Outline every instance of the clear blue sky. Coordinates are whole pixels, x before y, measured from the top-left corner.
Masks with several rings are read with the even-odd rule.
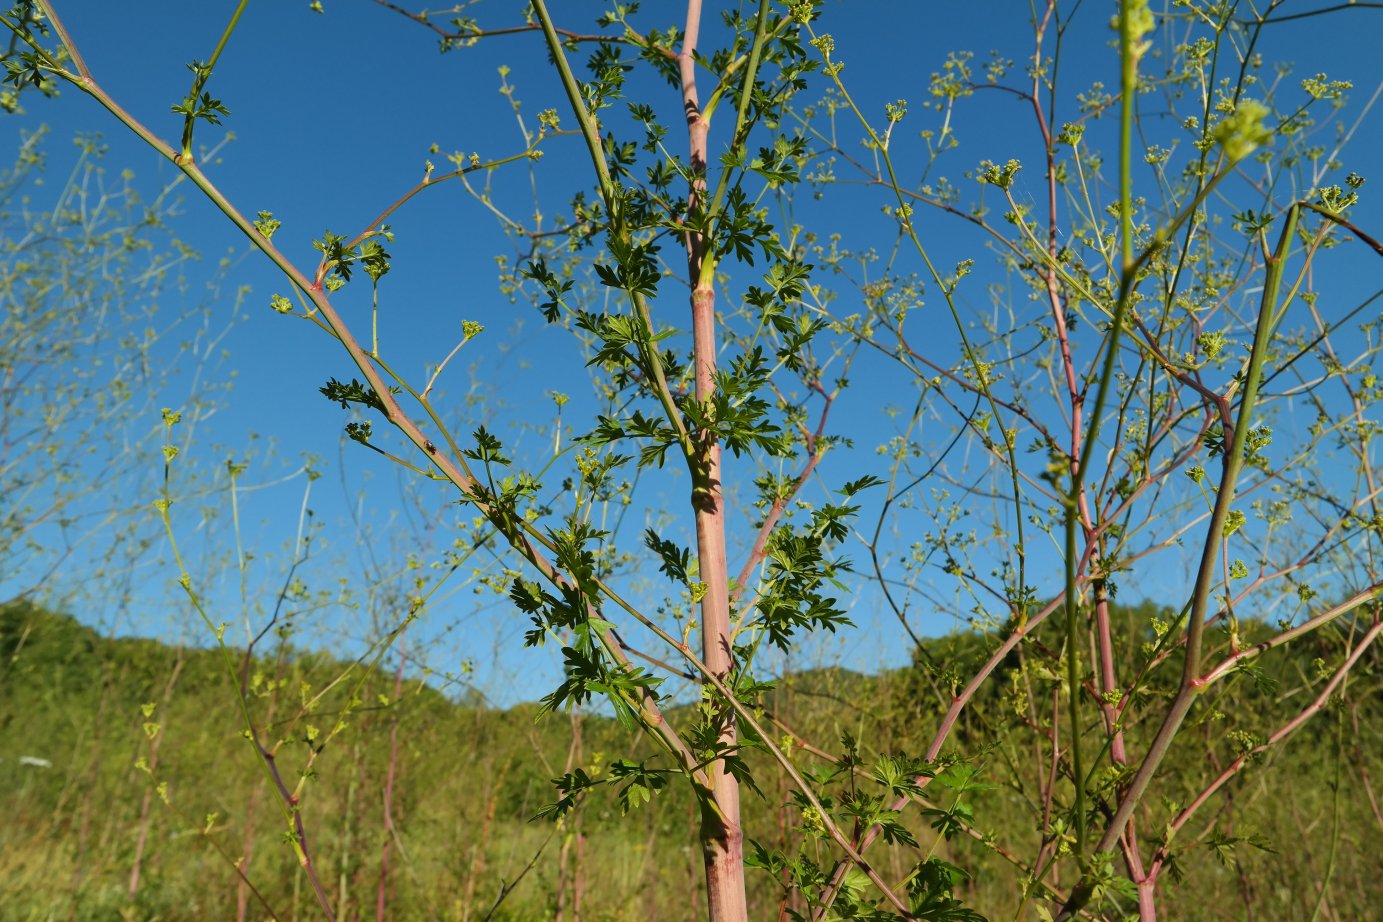
[[[428,30],[368,0],[325,0],[326,16],[312,13],[306,0],[252,2],[209,87],[232,111],[223,128],[236,134],[207,172],[243,211],[270,210],[284,223],[275,241],[306,268],[315,264],[310,242],[328,228],[351,236],[422,176],[426,158],[442,167],[450,150],[502,158],[523,147],[509,102],[499,91],[502,64],[530,129],[539,110],[565,107],[537,34],[500,37],[442,55]],[[224,342],[237,376],[225,410],[205,425],[191,455],[214,466],[228,453],[243,454],[252,431],[278,453],[247,473],[249,483],[274,482],[307,453],[324,459],[311,497],[325,544],[306,573],[317,587],[343,576],[360,588],[353,508],[386,570],[407,551],[446,545],[427,518],[401,505],[397,473],[339,435],[346,416],[327,405],[316,389],[330,376],[349,378],[353,370],[342,352],[308,324],[273,315],[266,301],[288,286],[189,185],[182,187],[186,206],[176,230],[204,254],[207,276],[223,253],[235,259],[221,307],[230,312],[236,285],[251,286],[243,315]],[[579,396],[586,378],[581,357],[561,331],[545,329],[529,306],[511,303],[495,287],[495,256],[515,252],[491,216],[456,184],[429,190],[396,214],[393,269],[384,282],[383,345],[399,368],[416,376],[452,348],[464,319],[484,323],[488,332],[467,346],[441,386],[458,399],[468,388],[538,428],[521,436],[502,423],[490,425],[532,452],[547,436],[553,389]],[[937,117],[920,109],[930,78],[952,50],[969,49],[980,67],[992,49],[1022,65],[1030,49],[1029,3],[1007,0],[966,3],[874,2],[828,2],[820,29],[833,33],[846,78],[867,113],[901,97],[913,101],[906,144]],[[96,78],[123,105],[170,141],[181,125],[168,108],[186,91],[188,60],[208,57],[234,4],[229,0],[132,4],[81,0],[57,5]],[[549,657],[520,650],[525,623],[500,599],[463,590],[435,607],[411,636],[439,671],[472,659],[480,688],[504,703],[543,692],[554,674]],[[1298,77],[1321,71],[1356,82],[1355,111],[1373,94],[1380,16],[1362,12],[1269,28],[1260,50],[1269,60],[1290,59]],[[67,88],[56,102],[25,95],[26,114],[8,119],[11,140],[41,122],[53,126],[52,158],[62,161],[64,138],[79,130],[104,132],[110,169],[133,168],[152,189],[176,175],[90,100]],[[1039,174],[1028,109],[1006,94],[988,93],[968,102],[954,124],[963,145],[941,172],[954,180],[981,160],[1024,159]],[[884,407],[913,402],[887,372],[862,370],[835,413],[836,430],[857,439],[857,453],[840,452],[823,466],[823,480],[839,484],[893,431]],[[241,497],[247,541],[255,550],[252,590],[263,597],[281,582],[304,485],[301,478]],[[1063,100],[1097,80],[1117,88],[1117,60],[1104,4],[1087,4],[1066,38]],[[862,626],[817,653],[865,670],[905,663],[910,650],[872,592],[863,591],[851,614]],[[861,190],[800,216],[828,222],[857,247],[890,245],[880,194]],[[575,140],[552,143],[537,175],[540,199],[551,209],[569,189],[586,187],[587,160]],[[168,635],[190,622],[167,591],[172,572],[150,571],[151,602],[125,629]],[[992,270],[976,236],[926,215],[922,234],[942,267],[974,255],[982,273]],[[366,616],[326,612],[315,616],[308,636],[340,639],[342,652],[356,649]],[[190,506],[181,525],[206,554],[229,553],[224,504],[218,526],[201,529]],[[521,168],[496,177],[496,202],[522,211],[532,208],[527,174]],[[356,284],[339,303],[360,334],[368,330],[368,287]],[[520,4],[494,4],[468,9],[487,28],[518,23]],[[554,3],[564,25],[590,31],[596,4]],[[1367,118],[1349,150],[1383,149],[1379,116]],[[208,594],[237,623],[234,580],[223,575]],[[451,496],[426,484],[417,493],[423,509],[443,509]],[[665,87],[655,102],[669,125],[677,126],[678,99]],[[945,631],[953,621],[940,613],[921,622],[923,630]],[[646,3],[643,22],[664,26],[653,18],[675,4]],[[632,543],[644,525],[642,512],[621,537]],[[198,141],[213,144],[223,132],[202,125]],[[1357,278],[1348,298],[1377,286]],[[664,495],[676,503],[683,488],[674,479]],[[1174,567],[1156,577],[1179,586]],[[982,285],[968,307],[985,308]],[[936,336],[953,337],[939,316]]]

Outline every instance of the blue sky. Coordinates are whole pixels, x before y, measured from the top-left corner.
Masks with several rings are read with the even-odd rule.
[[[316,264],[310,243],[326,229],[351,235],[421,178],[428,158],[442,167],[451,150],[502,158],[523,149],[514,111],[501,89],[501,68],[530,130],[542,108],[566,109],[538,35],[505,36],[440,55],[433,34],[382,6],[363,0],[325,0],[326,15],[312,13],[306,0],[252,2],[209,87],[232,111],[223,128],[199,127],[198,142],[209,145],[234,132],[207,173],[243,211],[270,210],[283,224],[274,241],[306,267]],[[249,286],[241,318],[223,341],[235,382],[224,409],[204,425],[187,457],[216,466],[229,454],[260,458],[245,477],[250,484],[274,484],[312,454],[326,476],[310,487],[322,544],[304,573],[323,588],[344,574],[358,588],[369,554],[359,548],[355,522],[362,522],[381,568],[392,572],[407,552],[436,553],[450,495],[429,485],[402,486],[397,471],[340,436],[345,417],[316,392],[326,378],[352,375],[344,354],[307,323],[276,316],[266,306],[271,293],[288,291],[282,280],[189,185],[176,231],[201,251],[207,277],[223,254],[231,260],[218,309],[232,313],[236,287]],[[467,345],[439,385],[460,408],[467,391],[530,428],[490,424],[525,451],[538,452],[552,430],[552,389],[570,393],[579,411],[588,374],[567,337],[497,291],[495,256],[515,253],[490,214],[454,182],[415,198],[395,216],[394,268],[382,286],[383,345],[400,369],[419,376],[456,344],[464,319],[484,323],[487,332]],[[953,50],[970,49],[981,67],[991,49],[1021,65],[1031,46],[1028,4],[1011,0],[941,4],[828,1],[820,28],[833,34],[848,84],[868,114],[901,97],[914,106],[899,145],[900,160],[919,155],[918,130],[935,125],[936,114],[921,111],[930,76]],[[124,4],[86,0],[57,6],[98,81],[137,117],[171,141],[181,125],[168,108],[186,91],[188,60],[209,56],[234,2]],[[439,671],[472,660],[480,688],[503,702],[540,694],[555,673],[548,653],[519,650],[524,623],[492,594],[463,589],[433,608],[410,637]],[[1378,17],[1361,12],[1270,27],[1259,50],[1270,60],[1288,58],[1301,76],[1320,71],[1355,81],[1354,112],[1373,95]],[[102,131],[110,170],[129,167],[153,190],[177,175],[90,100],[67,88],[57,101],[25,96],[26,114],[7,119],[11,139],[42,122],[53,127],[54,172],[73,131]],[[940,165],[954,182],[981,160],[1024,159],[1039,173],[1028,111],[1011,97],[991,92],[968,101],[953,125],[964,146]],[[864,363],[834,416],[858,447],[827,458],[821,480],[833,484],[853,476],[895,425],[883,410],[913,402],[897,375]],[[306,483],[301,477],[240,496],[246,546],[254,549],[253,592],[262,597],[281,582]],[[585,187],[588,164],[575,139],[556,139],[531,180],[522,166],[495,176],[494,202],[522,214],[532,209],[533,187],[548,213],[561,209],[566,190]],[[905,663],[910,650],[872,592],[861,590],[850,613],[861,626],[808,654],[866,670]],[[1067,35],[1061,74],[1064,100],[1098,80],[1117,88],[1117,60],[1107,23],[1113,4],[1088,4]],[[797,217],[843,234],[855,247],[891,245],[880,191],[863,189],[800,208]],[[120,629],[168,636],[201,630],[167,591],[174,574],[152,566],[146,575],[156,603],[133,613]],[[980,237],[930,217],[921,232],[939,266],[973,255],[988,272]],[[206,562],[231,550],[224,495],[215,525],[203,526],[190,502],[180,526]],[[315,615],[306,636],[355,651],[368,619],[358,612]],[[1372,112],[1348,148],[1363,168],[1383,144],[1383,121]],[[368,329],[368,287],[355,284],[338,303],[360,334]],[[207,595],[238,622],[237,582],[223,569]],[[517,4],[481,5],[468,11],[488,28],[518,22]],[[596,4],[557,3],[563,25],[590,31]],[[672,89],[642,82],[671,126],[677,123],[678,101]],[[656,507],[680,500],[676,479],[639,493]],[[1148,577],[1145,596],[1181,584],[1172,564]],[[1366,278],[1348,279],[1341,301],[1364,297],[1377,283]],[[646,3],[642,21],[655,25],[672,3]],[[946,631],[953,619],[941,614],[922,618],[922,630]],[[980,312],[988,305],[981,285],[961,305]],[[938,315],[932,335],[953,340],[948,321]],[[634,542],[644,522],[630,521],[622,539]],[[1379,211],[1359,209],[1361,224]]]

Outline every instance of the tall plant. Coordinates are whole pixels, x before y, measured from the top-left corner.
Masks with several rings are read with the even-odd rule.
[[[745,867],[766,867],[785,888],[784,911],[801,918],[979,919],[954,894],[961,872],[936,854],[939,843],[964,834],[991,843],[972,814],[983,758],[955,750],[950,734],[975,695],[1003,667],[1045,762],[1030,796],[1040,845],[1018,868],[1024,896],[1049,917],[1111,917],[1133,902],[1144,921],[1157,917],[1157,885],[1192,814],[1227,780],[1332,699],[1379,633],[1378,521],[1371,449],[1374,347],[1343,361],[1332,346],[1344,323],[1316,313],[1310,268],[1325,249],[1347,238],[1383,252],[1349,217],[1360,179],[1328,185],[1329,163],[1285,199],[1250,171],[1276,136],[1291,167],[1317,163],[1301,142],[1312,112],[1348,88],[1321,75],[1302,83],[1302,104],[1250,97],[1259,67],[1252,46],[1277,9],[1247,13],[1230,4],[1157,17],[1144,0],[1123,0],[1117,20],[1119,94],[1089,89],[1066,121],[1056,65],[1066,20],[1055,0],[1037,10],[1027,82],[1010,83],[1001,59],[977,77],[967,54],[954,55],[930,83],[941,126],[927,129],[922,181],[903,183],[895,134],[908,105],[891,103],[878,123],[855,103],[836,46],[812,0],[723,13],[722,48],[705,51],[700,0],[670,29],[639,28],[636,8],[615,5],[589,34],[560,28],[545,0],[534,0],[522,25],[494,29],[388,6],[441,35],[444,50],[519,31],[542,36],[569,111],[544,110],[519,152],[492,160],[456,155],[452,172],[428,176],[355,234],[324,234],[311,268],[277,249],[273,214],[248,215],[219,190],[192,152],[197,127],[230,116],[208,87],[247,4],[243,0],[180,103],[181,139],[170,145],[111,98],[84,61],[54,3],[30,0],[3,18],[22,47],[6,61],[15,87],[66,82],[88,94],[183,172],[287,279],[272,308],[313,323],[338,341],[364,380],[326,381],[325,397],[360,414],[345,425],[349,438],[457,491],[509,550],[508,599],[532,621],[527,643],[561,645],[565,678],[542,702],[548,711],[598,700],[654,746],[652,755],[566,770],[548,815],[561,819],[598,787],[611,785],[627,811],[682,778],[697,801],[710,920],[748,919]],[[432,392],[454,349],[425,382],[409,381],[381,351],[378,324],[395,218],[406,201],[438,184],[537,159],[573,122],[591,166],[594,194],[574,193],[559,232],[503,216],[528,249],[503,282],[530,295],[545,320],[572,333],[595,371],[594,419],[578,439],[527,466],[482,422],[466,437],[449,428]],[[904,622],[938,573],[995,643],[974,675],[930,667],[945,712],[923,754],[879,753],[871,763],[848,736],[834,759],[805,768],[762,708],[764,651],[849,624],[836,587],[860,574],[839,556],[868,489],[884,494],[878,527],[864,540],[882,595]],[[1218,681],[1252,673],[1254,657],[1350,614],[1358,629],[1304,711],[1269,740],[1244,739],[1237,761],[1147,840],[1156,781],[1190,713]],[[822,494],[808,489],[834,439],[826,423],[853,365],[880,352],[910,380],[917,409],[879,468]],[[860,280],[857,311],[836,312],[827,283],[872,260],[799,227],[770,224],[771,209],[807,187],[829,196],[843,167],[881,192],[902,259],[922,267]],[[1044,161],[1038,197],[1022,194],[1021,161],[982,164],[971,175],[1002,208],[1003,224],[930,171],[957,146],[951,119],[967,98],[988,87],[1015,95],[1031,110]],[[1153,623],[1135,675],[1121,677],[1109,599],[1143,560],[1192,536],[1202,547],[1176,623]],[[973,259],[940,271],[928,245],[926,208],[988,236],[1005,266],[1042,307],[975,329],[961,306]],[[659,611],[623,593],[608,509],[635,497],[633,483],[669,467],[686,472],[685,504],[644,534],[644,552],[676,589]],[[740,793],[771,765],[787,780],[800,826],[795,848],[747,847]],[[1177,174],[1160,142],[1135,151],[1140,93],[1161,88],[1175,109],[1190,86],[1197,110],[1181,123],[1191,154]],[[1265,383],[1294,376],[1326,421],[1297,446],[1271,450]],[[1272,635],[1246,642],[1237,612],[1273,582],[1291,581],[1301,604]],[[1359,472],[1353,484],[1321,483],[1292,473],[1337,435]],[[333,294],[367,279],[375,307],[368,344],[339,313]],[[290,838],[328,918],[334,905],[314,869],[295,790],[284,798]],[[991,507],[1002,550],[985,548],[939,483]],[[669,83],[685,119],[686,141],[674,144],[638,69]],[[927,297],[955,331],[919,346],[908,322]],[[1103,112],[1117,113],[1113,177],[1085,135]],[[687,674],[701,689],[692,715],[670,713],[660,683]],[[735,481],[753,486],[754,527],[737,533],[726,519]],[[1223,241],[1214,198],[1232,191],[1253,202],[1231,216],[1243,240]],[[865,853],[881,837],[906,859],[907,871],[888,881]],[[1171,70],[1154,81],[1144,74],[1153,42],[1178,29]],[[1291,504],[1305,504],[1324,526],[1287,534]],[[889,526],[917,535],[904,562],[883,536]],[[1175,663],[1181,673],[1164,706],[1148,690]],[[1251,524],[1240,497],[1282,489]],[[1135,194],[1137,161],[1152,167],[1157,201]],[[840,140],[846,118],[862,128],[865,156]],[[1309,311],[1304,332],[1283,332],[1294,301]],[[1350,409],[1320,395],[1324,380],[1342,383]],[[819,105],[800,102],[812,78],[830,87]],[[1358,569],[1341,578],[1315,577],[1345,556]],[[983,473],[946,466],[959,446]],[[1314,582],[1337,598],[1311,607]],[[563,481],[564,498],[550,501],[543,484]],[[932,526],[917,526],[910,509],[928,510]],[[246,735],[269,762],[251,718]],[[456,350],[483,331],[468,323]],[[571,60],[588,48],[584,80]]]

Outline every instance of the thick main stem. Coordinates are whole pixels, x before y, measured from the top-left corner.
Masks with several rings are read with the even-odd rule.
[[[706,427],[697,433],[692,474],[692,502],[694,509],[700,580],[704,588],[701,600],[703,659],[710,673],[726,684],[733,663],[720,444],[714,428]],[[739,785],[721,757],[709,763],[701,806],[701,840],[708,892],[708,918],[713,922],[747,920]],[[693,287],[691,300],[696,399],[703,407],[712,400],[715,390],[716,355],[715,302],[711,268],[702,233],[687,233],[688,275]],[[689,0],[684,44],[678,59],[693,181],[689,193],[689,215],[705,207],[708,122],[701,111],[697,91],[694,58],[701,12],[700,0]],[[712,718],[717,724],[717,742],[722,753],[734,751],[738,743],[735,716],[728,703],[718,701]]]
[[[721,448],[713,433],[707,432],[701,436],[701,467],[693,493],[700,575],[705,591],[701,601],[701,611],[704,663],[715,676],[728,684],[732,655],[725,539],[724,507],[721,488]],[[743,848],[738,781],[726,771],[724,759],[716,759],[707,768],[707,795],[703,798],[701,836],[707,878],[709,918],[714,922],[747,919],[743,863]],[[693,294],[693,312],[697,373],[697,400],[709,398],[714,370],[714,297],[708,286],[698,285]],[[738,745],[734,713],[725,703],[719,703],[713,719],[719,724],[717,740],[723,751],[731,751]]]

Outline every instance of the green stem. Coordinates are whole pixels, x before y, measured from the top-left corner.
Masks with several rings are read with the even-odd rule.
[[[1190,604],[1183,672],[1179,690],[1147,752],[1094,851],[1104,852],[1116,845],[1133,813],[1141,801],[1195,700],[1206,685],[1200,674],[1205,618],[1219,553],[1243,461],[1244,448],[1256,406],[1268,348],[1275,325],[1284,267],[1296,229],[1301,208],[1295,203],[1289,208],[1276,248],[1268,258],[1266,274],[1238,417],[1231,442],[1224,451],[1224,468],[1206,537]],[[1072,891],[1060,918],[1068,918],[1088,901],[1092,892],[1087,880]]]
[[[741,88],[731,146],[732,152],[742,146],[748,133],[748,120],[749,108],[767,34],[768,0],[760,0],[755,33],[746,71]],[[718,215],[722,202],[728,190],[732,169],[722,169],[707,209],[707,237],[713,236],[712,216]],[[701,278],[692,280],[693,285],[713,278],[715,262],[712,253],[707,253],[707,258],[703,263]]]
[[[555,62],[572,111],[578,122],[596,173],[600,190],[609,218],[609,233],[622,240],[629,240],[616,187],[610,176],[596,119],[587,108],[544,0],[533,0],[533,8],[540,21],[549,50]],[[652,379],[656,396],[669,423],[677,433],[679,445],[689,465],[695,465],[696,449],[674,400],[655,342],[651,314],[645,298],[632,290],[628,294],[632,306],[640,321],[639,351],[647,372]]]
[[[205,66],[205,72],[195,74],[187,99],[194,108],[198,96],[204,89],[217,63],[248,4],[249,0],[241,0],[222,34],[212,55]],[[191,147],[196,117],[191,111],[185,114],[181,142],[181,156],[186,159],[193,157]]]
[[[1085,793],[1080,714],[1079,622],[1076,589],[1076,530],[1079,513],[1079,502],[1089,464],[1093,456],[1118,357],[1118,348],[1129,303],[1135,288],[1139,264],[1134,257],[1132,207],[1132,137],[1137,79],[1138,57],[1130,14],[1133,0],[1122,0],[1119,15],[1121,78],[1121,98],[1119,152],[1119,217],[1121,248],[1120,296],[1116,305],[1093,410],[1079,459],[1074,459],[1070,488],[1065,504],[1065,586],[1068,701],[1071,739],[1070,743],[1074,790],[1075,858],[1083,872],[1086,865],[1086,838]]]
[[[239,21],[240,17],[248,6],[248,0],[241,0],[225,29],[211,57],[207,63],[209,68],[214,68],[218,61]]]
[[[577,119],[597,176],[602,196],[609,210],[615,203],[614,187],[605,158],[598,125],[594,116],[587,108],[580,89],[568,62],[562,44],[544,0],[533,0],[532,7],[540,22],[549,50],[552,54],[571,108]],[[612,224],[620,220],[612,211],[610,215]]]

